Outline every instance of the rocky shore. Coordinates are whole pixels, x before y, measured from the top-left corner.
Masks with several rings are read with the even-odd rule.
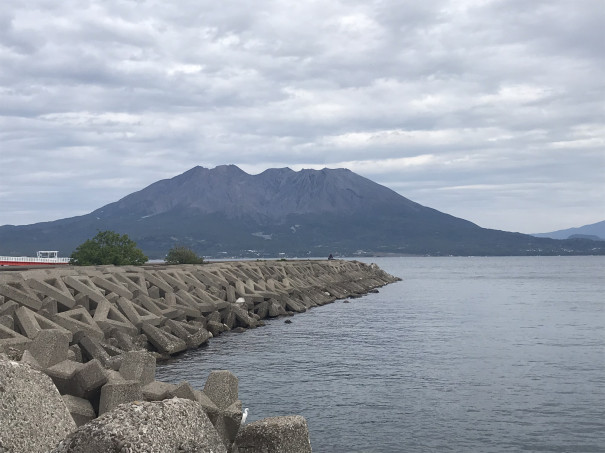
[[[230,330],[239,331],[264,325],[263,319],[287,316],[341,299],[361,295],[398,280],[376,266],[353,261],[332,260],[328,261],[259,261],[225,262],[200,265],[124,267],[61,267],[20,270],[0,269],[0,452],[204,452],[311,452],[306,420],[301,416],[273,417],[242,426],[242,405],[238,398],[238,379],[228,371],[219,370],[211,372],[203,389],[194,389],[186,381],[177,385],[155,381],[156,362],[203,345],[213,337]]]

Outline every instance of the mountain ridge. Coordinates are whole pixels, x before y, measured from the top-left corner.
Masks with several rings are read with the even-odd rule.
[[[571,236],[575,236],[596,237],[596,240],[605,240],[605,220],[602,221],[577,227],[553,231],[546,233],[537,233],[531,235],[538,237],[543,237],[555,239],[567,239]]]
[[[197,166],[177,176],[155,182],[114,202],[101,207],[86,215],[23,226],[0,226],[0,254],[30,254],[43,249],[54,249],[68,255],[80,244],[100,230],[111,230],[127,234],[152,258],[162,258],[169,249],[176,245],[187,246],[203,256],[218,257],[326,256],[330,253],[345,255],[398,254],[429,255],[518,255],[551,254],[605,254],[605,244],[601,247],[586,239],[562,241],[482,228],[473,223],[416,203],[391,190],[347,169],[293,170],[288,168],[268,169],[256,175],[250,175],[234,165],[224,165],[209,169]]]
[[[243,215],[260,215],[272,220],[279,220],[290,214],[304,214],[312,212],[349,212],[363,209],[362,200],[369,197],[379,200],[382,204],[401,203],[404,199],[407,207],[416,209],[421,206],[385,187],[381,186],[346,169],[303,170],[296,172],[290,169],[269,169],[257,175],[250,175],[234,165],[224,165],[209,169],[198,166],[172,178],[158,181],[115,202],[93,211],[94,215],[105,216],[132,211],[133,204],[137,205],[136,214],[145,215],[157,215],[182,206],[205,213],[225,212],[229,218]],[[187,191],[174,191],[187,186]]]

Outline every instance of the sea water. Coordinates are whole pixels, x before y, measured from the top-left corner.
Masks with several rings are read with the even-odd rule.
[[[185,379],[201,390],[211,369],[229,369],[239,378],[239,397],[250,410],[248,422],[271,416],[299,414],[307,418],[313,452],[605,452],[605,257],[578,257],[365,258],[404,280],[346,304],[340,301],[294,316],[287,325],[282,318],[267,322],[267,326],[240,334],[228,333],[211,340],[209,345],[158,367],[157,379],[177,383]]]

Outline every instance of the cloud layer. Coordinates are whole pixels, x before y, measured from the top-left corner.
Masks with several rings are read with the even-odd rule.
[[[312,168],[345,167],[389,187],[415,201],[492,228],[526,232],[550,231],[605,219],[605,41],[601,38],[605,12],[597,0],[423,1],[260,1],[249,7],[240,2],[120,0],[33,0],[2,5],[0,22],[0,224],[25,224],[87,213],[162,178],[172,177],[196,165],[236,164],[252,174],[270,167]]]

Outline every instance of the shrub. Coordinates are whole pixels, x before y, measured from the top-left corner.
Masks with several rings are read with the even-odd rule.
[[[130,238],[126,234],[122,235],[112,231],[99,231],[95,237],[86,241],[77,247],[70,257],[70,263],[76,265],[101,265],[112,264],[117,266],[128,265],[143,265],[148,259]]]
[[[169,250],[168,254],[166,255],[165,262],[168,264],[203,264],[203,257],[198,256],[194,251],[188,248],[181,246],[176,246]]]

